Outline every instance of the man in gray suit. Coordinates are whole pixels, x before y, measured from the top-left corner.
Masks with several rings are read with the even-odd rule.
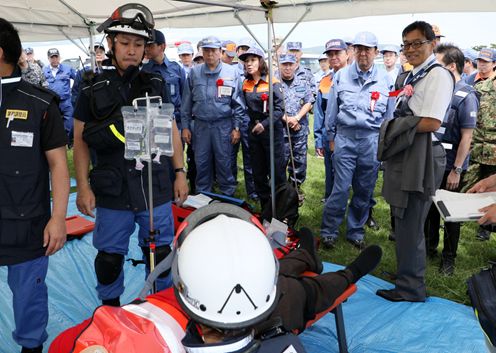
[[[394,289],[377,291],[377,295],[391,301],[400,301],[423,302],[427,296],[424,277],[426,264],[426,253],[423,227],[431,202],[430,197],[440,185],[445,167],[445,152],[441,143],[444,130],[442,124],[450,104],[454,86],[454,80],[449,72],[438,63],[433,53],[436,37],[429,23],[418,21],[407,26],[403,31],[403,51],[413,68],[403,79],[403,89],[396,104],[395,119],[382,123],[378,158],[385,161],[383,196],[390,205],[395,219],[397,270],[397,277]]]

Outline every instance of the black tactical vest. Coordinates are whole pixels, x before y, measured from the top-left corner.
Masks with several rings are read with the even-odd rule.
[[[43,247],[43,231],[51,215],[50,200],[48,163],[44,152],[41,147],[41,124],[51,102],[56,101],[55,95],[47,90],[33,86],[22,80],[18,82],[5,84],[1,87],[6,91],[0,109],[0,155],[2,159],[0,166],[0,265],[9,265],[24,262],[44,255],[45,251]]]
[[[158,75],[141,71],[134,66],[131,70],[127,70],[121,78],[115,70],[105,70],[85,84],[80,94],[85,95],[91,111],[91,120],[85,123],[83,138],[88,146],[96,150],[97,158],[97,165],[90,171],[90,182],[92,189],[95,194],[97,207],[139,212],[148,209],[148,170],[147,165],[140,171],[135,169],[136,162],[124,159],[124,130],[121,106],[131,105],[134,98],[145,97],[146,93],[150,96],[162,96],[164,84],[163,79]],[[171,165],[170,157],[161,156],[161,164],[153,163],[152,176],[154,207],[172,200]]]

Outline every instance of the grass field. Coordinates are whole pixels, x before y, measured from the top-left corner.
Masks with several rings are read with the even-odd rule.
[[[468,305],[469,301],[466,291],[466,280],[471,274],[478,272],[480,268],[487,265],[488,260],[496,260],[496,241],[494,237],[488,242],[480,242],[475,239],[477,228],[476,223],[468,223],[462,226],[461,236],[456,263],[455,275],[448,277],[438,274],[439,258],[427,261],[426,283],[429,295],[442,297]],[[324,192],[324,160],[315,157],[314,149],[313,136],[309,136],[307,179],[303,186],[306,197],[305,201],[300,210],[299,226],[306,226],[313,230],[315,234],[319,234],[323,206],[321,202]],[[374,209],[374,216],[380,225],[380,229],[376,231],[366,228],[365,240],[367,244],[379,244],[383,249],[384,253],[382,262],[373,274],[389,281],[388,277],[384,272],[392,273],[396,272],[396,264],[394,243],[387,239],[390,230],[389,207],[381,196],[382,176],[380,175],[374,193],[377,203]],[[340,228],[340,236],[336,248],[331,251],[320,249],[322,260],[344,265],[350,262],[358,255],[358,251],[344,240],[345,224]],[[236,196],[247,200],[244,190],[243,174],[241,170],[238,174],[238,185]],[[72,157],[72,151],[69,151],[68,156],[71,176],[74,176]],[[241,153],[239,153],[238,160],[239,169],[242,169]],[[442,250],[442,241],[438,253]]]

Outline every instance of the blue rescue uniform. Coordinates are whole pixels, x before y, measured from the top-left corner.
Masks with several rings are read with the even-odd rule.
[[[180,116],[182,93],[183,87],[186,80],[186,75],[184,69],[176,62],[171,61],[166,57],[164,57],[164,61],[160,64],[152,60],[143,66],[143,71],[159,74],[164,79],[171,98],[171,101],[175,108],[174,112],[174,116],[179,129],[181,129],[181,123]]]
[[[64,64],[60,64],[54,77],[52,72],[52,68],[49,64],[43,67],[43,72],[48,83],[48,88],[57,94],[60,99],[59,107],[63,115],[65,129],[68,135],[71,133],[73,126],[73,106],[71,100],[71,79],[75,80],[76,76],[76,70],[69,66]]]
[[[374,65],[366,72],[362,72],[356,62],[338,71],[334,77],[334,84],[329,94],[328,107],[326,114],[326,126],[329,140],[335,142],[335,149],[333,154],[334,180],[331,194],[326,201],[324,209],[321,230],[321,236],[334,238],[338,237],[338,229],[343,219],[346,209],[350,185],[353,189],[353,195],[349,205],[347,221],[347,238],[351,240],[362,240],[364,236],[364,231],[363,227],[368,217],[370,201],[376,182],[379,164],[376,157],[378,144],[379,128],[384,119],[392,118],[394,109],[394,100],[387,98],[394,85],[387,73]],[[371,106],[372,92],[378,92],[379,96],[375,103]]]
[[[234,67],[220,62],[212,72],[205,64],[193,67],[184,89],[182,102],[181,117],[183,128],[188,128],[191,132],[192,120],[194,116],[194,130],[192,134],[197,172],[196,187],[196,192],[211,191],[213,184],[213,164],[215,167],[216,176],[221,193],[231,196],[235,193],[236,183],[232,174],[231,165],[232,146],[231,141],[231,131],[236,128],[240,129],[243,122],[245,110],[240,94],[240,83]]]

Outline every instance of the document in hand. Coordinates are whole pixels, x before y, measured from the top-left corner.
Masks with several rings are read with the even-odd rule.
[[[478,210],[496,202],[496,192],[478,193],[462,193],[452,192],[445,190],[437,190],[435,195],[431,197],[441,216],[445,221],[452,222],[474,221],[480,218],[484,214]]]

